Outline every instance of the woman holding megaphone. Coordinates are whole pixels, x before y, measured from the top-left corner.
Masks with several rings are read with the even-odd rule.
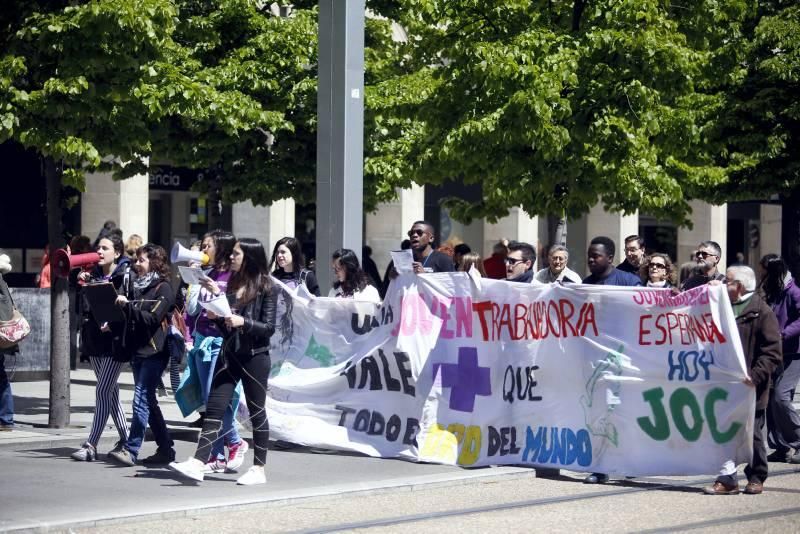
[[[119,398],[118,378],[126,359],[114,356],[114,336],[121,336],[123,324],[111,323],[98,324],[88,304],[83,304],[84,315],[81,321],[81,352],[88,356],[97,380],[95,393],[96,403],[91,429],[88,439],[81,448],[71,454],[72,459],[80,461],[94,461],[97,456],[96,448],[110,414],[120,437],[113,451],[119,451],[127,438],[128,430],[125,413]],[[124,256],[124,245],[121,232],[113,232],[99,240],[96,251],[99,256],[98,262],[92,270],[81,272],[77,277],[82,283],[111,282],[118,293],[133,299],[133,284],[135,276],[132,271],[130,259]]]

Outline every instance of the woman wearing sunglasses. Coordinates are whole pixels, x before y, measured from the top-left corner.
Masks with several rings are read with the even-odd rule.
[[[645,259],[640,268],[640,276],[644,286],[658,288],[671,288],[675,287],[676,279],[676,275],[674,267],[668,255],[663,253],[654,253]]]

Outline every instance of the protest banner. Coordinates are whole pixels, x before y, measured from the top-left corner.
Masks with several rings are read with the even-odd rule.
[[[751,458],[755,390],[743,384],[746,368],[735,322],[724,286],[704,286],[676,296],[661,289],[574,285],[536,286],[469,277],[465,272],[422,275],[401,275],[392,283],[382,306],[345,299],[299,298],[284,286],[271,351],[273,365],[267,406],[273,437],[307,445],[357,451],[371,455],[467,466],[515,464],[629,475],[667,475],[714,474],[725,459],[745,463]]]

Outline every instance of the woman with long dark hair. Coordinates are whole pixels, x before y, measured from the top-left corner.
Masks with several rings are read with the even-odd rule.
[[[109,458],[125,466],[135,465],[149,423],[158,447],[155,454],[143,460],[143,465],[160,465],[167,464],[175,459],[175,451],[158,401],[156,392],[169,359],[166,341],[168,330],[167,319],[174,308],[174,291],[170,283],[171,272],[165,250],[159,245],[148,243],[135,250],[136,261],[135,266],[137,276],[133,285],[133,300],[121,295],[117,297],[117,305],[124,309],[126,320],[125,343],[126,349],[131,355],[131,363],[134,379],[134,392],[131,428],[126,441],[120,450],[109,452]]]
[[[764,274],[760,286],[765,298],[777,317],[781,333],[783,349],[783,372],[776,379],[771,390],[767,412],[767,426],[776,450],[767,458],[772,461],[800,464],[800,418],[792,403],[793,395],[800,379],[800,291],[790,273],[784,260],[779,256],[772,254],[761,258],[760,265]]]
[[[270,279],[265,251],[259,240],[243,238],[235,245],[231,258],[231,269],[234,273],[230,280],[226,294],[233,314],[226,318],[214,318],[221,329],[224,340],[221,354],[217,361],[203,427],[194,456],[183,462],[173,462],[169,468],[194,481],[202,481],[204,477],[204,463],[208,457],[213,443],[221,437],[223,413],[230,404],[237,382],[242,381],[253,430],[254,454],[254,465],[236,481],[241,485],[265,484],[266,480],[264,468],[266,459],[269,430],[265,407],[268,377],[270,370],[269,340],[275,329],[276,300],[274,286]]]
[[[293,289],[301,285],[305,285],[309,292],[318,297],[320,293],[318,283],[313,271],[306,269],[300,241],[292,237],[283,237],[276,242],[273,251],[270,264],[270,268],[274,277]]]
[[[125,413],[119,398],[118,378],[127,359],[114,352],[120,345],[114,343],[115,336],[120,339],[122,324],[106,323],[99,325],[86,302],[81,308],[86,312],[81,321],[81,352],[88,357],[96,377],[95,408],[89,437],[82,447],[71,454],[72,459],[79,461],[94,461],[97,456],[97,446],[110,414],[118,432],[120,439],[111,451],[119,451],[127,439],[128,431]],[[78,276],[78,280],[83,283],[111,282],[118,293],[132,299],[135,274],[131,268],[130,260],[125,255],[121,232],[109,232],[106,236],[99,239],[96,248],[99,258],[97,265],[90,271],[83,271]]]
[[[329,293],[328,297],[347,298],[381,304],[381,299],[377,289],[369,284],[369,280],[366,274],[361,268],[357,255],[352,250],[343,248],[335,251],[332,256],[332,266],[336,280]]]
[[[193,358],[192,364],[198,372],[203,399],[207,403],[216,364],[223,341],[222,332],[216,322],[210,319],[206,311],[198,303],[197,299],[201,288],[193,287],[188,291],[191,297],[187,312],[197,317],[192,334],[193,348],[189,357]],[[201,249],[209,258],[212,267],[200,285],[205,292],[217,295],[225,293],[232,274],[231,267],[231,258],[236,239],[232,233],[224,230],[215,230],[206,234],[202,240]],[[223,438],[212,445],[207,463],[207,472],[215,472],[236,471],[243,461],[248,445],[239,435],[234,420],[234,407],[230,406],[224,413],[223,422]],[[196,424],[202,427],[205,411],[201,408],[201,418]],[[224,444],[228,445],[228,457],[224,455]]]

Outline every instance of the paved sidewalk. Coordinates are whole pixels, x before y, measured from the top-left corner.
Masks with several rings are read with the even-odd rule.
[[[240,507],[272,505],[325,498],[414,490],[418,488],[470,484],[476,481],[536,476],[533,469],[512,467],[465,469],[449,466],[373,458],[357,454],[313,454],[306,447],[288,451],[270,450],[267,461],[268,482],[265,486],[244,487],[235,485],[235,479],[253,462],[250,452],[240,473],[212,475],[200,486],[184,483],[164,468],[123,468],[106,462],[105,454],[119,438],[112,424],[101,438],[99,461],[89,463],[72,461],[68,456],[87,438],[94,408],[94,374],[84,367],[71,373],[71,425],[65,429],[47,429],[49,382],[12,382],[15,403],[17,428],[10,432],[0,432],[0,461],[4,466],[3,479],[14,483],[0,484],[0,531],[45,531],[107,524],[139,517],[154,519],[183,516],[203,510],[210,512]],[[178,458],[185,458],[193,453],[199,430],[188,425],[197,415],[184,420],[171,395],[159,399],[176,446]],[[124,372],[120,378],[122,403],[129,414],[133,391],[132,373]],[[141,451],[144,458],[155,450],[155,444],[148,440]],[[243,437],[250,438],[250,433],[244,430]]]
[[[49,381],[12,382],[12,390],[14,399],[16,428],[11,432],[0,432],[0,449],[7,448],[69,446],[79,447],[88,437],[95,405],[95,376],[87,364],[81,364],[80,368],[71,372],[70,398],[71,402],[70,424],[68,428],[56,429],[48,428],[49,406]],[[172,396],[167,374],[164,378],[169,396],[158,399],[170,430],[178,440],[196,440],[199,430],[189,426],[190,422],[197,418],[196,414],[187,419],[183,418]],[[121,374],[119,382],[121,399],[129,421],[133,394],[133,375],[129,369]],[[109,445],[112,446],[120,438],[110,418],[100,442],[100,450]]]

